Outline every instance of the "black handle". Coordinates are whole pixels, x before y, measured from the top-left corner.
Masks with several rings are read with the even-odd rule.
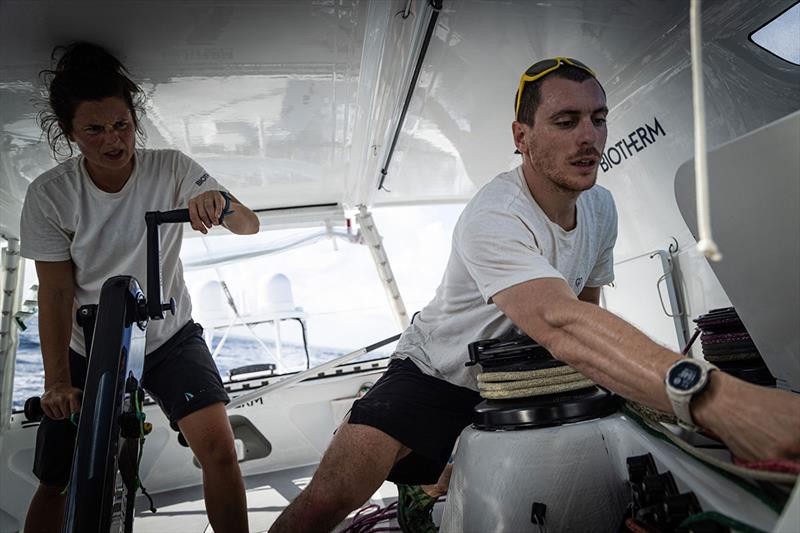
[[[156,211],[146,212],[145,217],[147,232],[147,313],[150,319],[159,320],[164,318],[164,310],[170,310],[174,315],[175,309],[174,300],[170,299],[169,303],[164,303],[161,282],[160,239],[159,226],[164,223],[182,223],[190,221],[188,208],[162,212]]]
[[[181,223],[190,222],[189,210],[185,208],[183,209],[179,209],[161,212],[153,212],[157,224],[170,223]]]
[[[31,397],[26,400],[24,406],[24,414],[27,420],[33,422],[40,421],[44,415],[44,412],[41,406],[41,401],[40,397],[36,396],[35,397]]]

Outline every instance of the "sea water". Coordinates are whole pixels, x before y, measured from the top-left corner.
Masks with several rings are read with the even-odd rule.
[[[21,410],[27,397],[42,395],[44,387],[44,377],[37,321],[35,317],[26,323],[26,330],[20,333],[15,372],[12,408],[16,411]],[[221,376],[226,380],[231,369],[251,364],[266,363],[274,363],[274,360],[252,336],[234,336],[230,335],[215,359],[216,364]],[[283,342],[281,353],[283,363],[288,371],[306,370],[306,355],[302,345]],[[346,349],[313,346],[308,347],[310,363],[312,367],[358,349],[358,347]],[[369,359],[389,355],[391,351],[381,350],[365,355],[360,359]],[[274,355],[276,347],[274,341],[267,339],[261,340]],[[215,334],[211,344],[216,347],[222,337],[222,332]]]

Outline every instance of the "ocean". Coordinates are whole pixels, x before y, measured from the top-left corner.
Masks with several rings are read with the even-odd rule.
[[[25,400],[32,396],[40,396],[43,392],[44,380],[37,319],[34,317],[26,323],[27,329],[21,333],[17,351],[12,408],[16,411],[22,410]],[[230,369],[251,364],[274,362],[252,336],[236,336],[230,335],[215,360],[218,369],[223,379],[227,378]],[[306,369],[306,355],[302,345],[283,342],[282,347],[282,359],[288,371],[297,371]],[[309,345],[309,359],[312,367],[360,348],[354,347],[347,349],[324,347]],[[390,355],[392,344],[380,350],[365,355],[360,359],[368,359]],[[268,339],[261,339],[270,350],[275,351],[275,343]],[[212,346],[216,346],[223,336],[220,332],[213,339]]]

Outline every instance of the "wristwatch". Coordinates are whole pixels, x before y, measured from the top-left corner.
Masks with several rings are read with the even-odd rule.
[[[219,192],[225,201],[225,206],[224,204],[223,210],[219,218],[219,224],[222,225],[224,217],[234,212],[231,208],[231,199],[230,194],[226,191],[221,191],[221,190],[217,192]]]
[[[711,371],[719,369],[714,365],[704,360],[685,358],[676,362],[668,369],[665,380],[667,394],[672,404],[673,410],[678,420],[678,425],[693,432],[701,429],[695,423],[692,417],[690,407],[692,400],[703,392],[709,384]]]

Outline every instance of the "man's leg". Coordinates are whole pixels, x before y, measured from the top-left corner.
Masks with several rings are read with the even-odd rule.
[[[270,529],[271,533],[293,533],[330,531],[352,511],[363,504],[380,487],[397,461],[411,451],[397,440],[377,429],[366,425],[345,423],[337,431],[308,487],[287,507]]]
[[[24,533],[56,533],[61,530],[66,500],[66,495],[62,495],[63,487],[45,485],[40,483],[30,503],[25,523]]]
[[[180,419],[177,423],[186,440],[202,467],[205,503],[210,523],[216,533],[239,532],[248,532],[247,506],[244,485],[237,460],[233,434],[224,404],[220,401],[196,411]]]
[[[453,465],[451,464],[447,464],[435,485],[422,485],[420,486],[425,493],[434,498],[438,498],[447,494],[452,473]]]

